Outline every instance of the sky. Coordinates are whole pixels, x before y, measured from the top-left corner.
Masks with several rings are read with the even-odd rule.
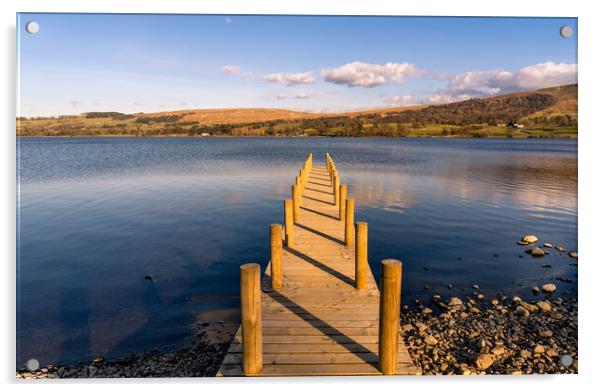
[[[443,103],[577,82],[577,18],[354,17],[290,16],[85,14],[44,14],[22,13],[17,15],[18,85],[19,90],[18,115],[28,117],[83,113],[93,111],[115,111],[129,113],[212,108],[282,108],[314,112],[337,112],[380,107]],[[36,34],[26,33],[25,26],[30,20],[40,24]],[[558,31],[565,25],[573,27],[573,37],[563,38]]]

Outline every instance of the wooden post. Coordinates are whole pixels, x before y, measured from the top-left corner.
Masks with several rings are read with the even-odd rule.
[[[347,191],[347,187],[344,183],[340,185],[339,196],[339,220],[342,221],[345,219],[345,210]]]
[[[334,194],[335,206],[338,206],[339,202],[340,182],[340,177],[337,175],[334,180]]]
[[[368,224],[365,222],[357,222],[355,225],[355,231],[356,239],[355,244],[356,248],[355,255],[355,277],[356,289],[360,290],[366,288],[368,263]]]
[[[399,329],[400,311],[400,302],[402,271],[402,265],[401,261],[390,259],[381,261],[381,288],[379,318],[379,369],[383,374],[388,375],[396,374],[398,363]]]
[[[244,264],[240,267],[241,307],[242,347],[243,355],[243,371],[245,375],[250,375],[259,373],[262,369],[263,365],[262,360],[262,335],[261,310],[260,265],[255,263]]]
[[[298,185],[293,185],[292,190],[293,210],[293,218],[296,223],[299,219],[300,211],[300,198],[299,189]]]
[[[354,242],[354,199],[346,199],[345,228],[345,244],[349,247],[353,246]]]
[[[293,202],[290,198],[284,201],[285,221],[285,234],[286,246],[290,247],[294,245],[294,237],[293,232],[294,227],[293,218]]]
[[[271,278],[272,288],[275,289],[282,288],[282,226],[279,224],[270,224],[270,239],[271,259],[270,263],[271,269]]]

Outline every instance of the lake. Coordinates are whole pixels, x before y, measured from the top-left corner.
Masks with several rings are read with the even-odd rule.
[[[531,286],[555,283],[561,296],[577,297],[577,261],[552,249],[549,256],[533,260],[517,242],[524,234],[535,234],[542,241],[577,251],[577,139],[466,139],[318,138],[20,138],[17,147],[18,202],[17,273],[17,366],[34,357],[43,365],[88,360],[95,356],[114,358],[154,348],[167,350],[182,346],[191,339],[191,325],[198,320],[215,321],[237,312],[240,264],[257,261],[265,268],[269,257],[269,224],[282,222],[282,200],[290,197],[290,188],[307,154],[312,151],[315,164],[322,164],[326,151],[332,155],[348,192],[356,200],[356,219],[369,222],[369,261],[378,280],[380,259],[397,258],[403,261],[403,300],[406,305],[441,293],[443,297],[472,295],[474,283],[487,295],[502,293],[532,299]],[[144,279],[147,274],[157,277],[154,282]]]

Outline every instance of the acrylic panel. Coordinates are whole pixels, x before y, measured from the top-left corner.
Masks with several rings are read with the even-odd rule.
[[[552,18],[117,14],[21,13],[17,15],[18,84],[17,112],[17,378],[413,375],[577,373],[578,244],[577,227],[577,18]]]

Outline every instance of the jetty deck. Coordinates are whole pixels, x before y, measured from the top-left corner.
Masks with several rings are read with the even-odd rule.
[[[282,246],[281,258],[282,287],[272,288],[271,265],[268,265],[261,281],[260,339],[258,343],[262,362],[260,370],[251,374],[243,372],[243,338],[242,327],[238,330],[218,372],[218,376],[270,376],[381,375],[379,368],[379,313],[380,293],[379,288],[368,266],[364,289],[358,290],[355,283],[355,246],[345,246],[345,221],[339,218],[340,209],[336,200],[335,179],[327,166],[314,167],[310,164],[305,175],[298,218],[294,224],[292,246]],[[399,336],[396,374],[419,374],[419,370],[413,363],[400,335]],[[398,321],[396,327],[399,335]]]

